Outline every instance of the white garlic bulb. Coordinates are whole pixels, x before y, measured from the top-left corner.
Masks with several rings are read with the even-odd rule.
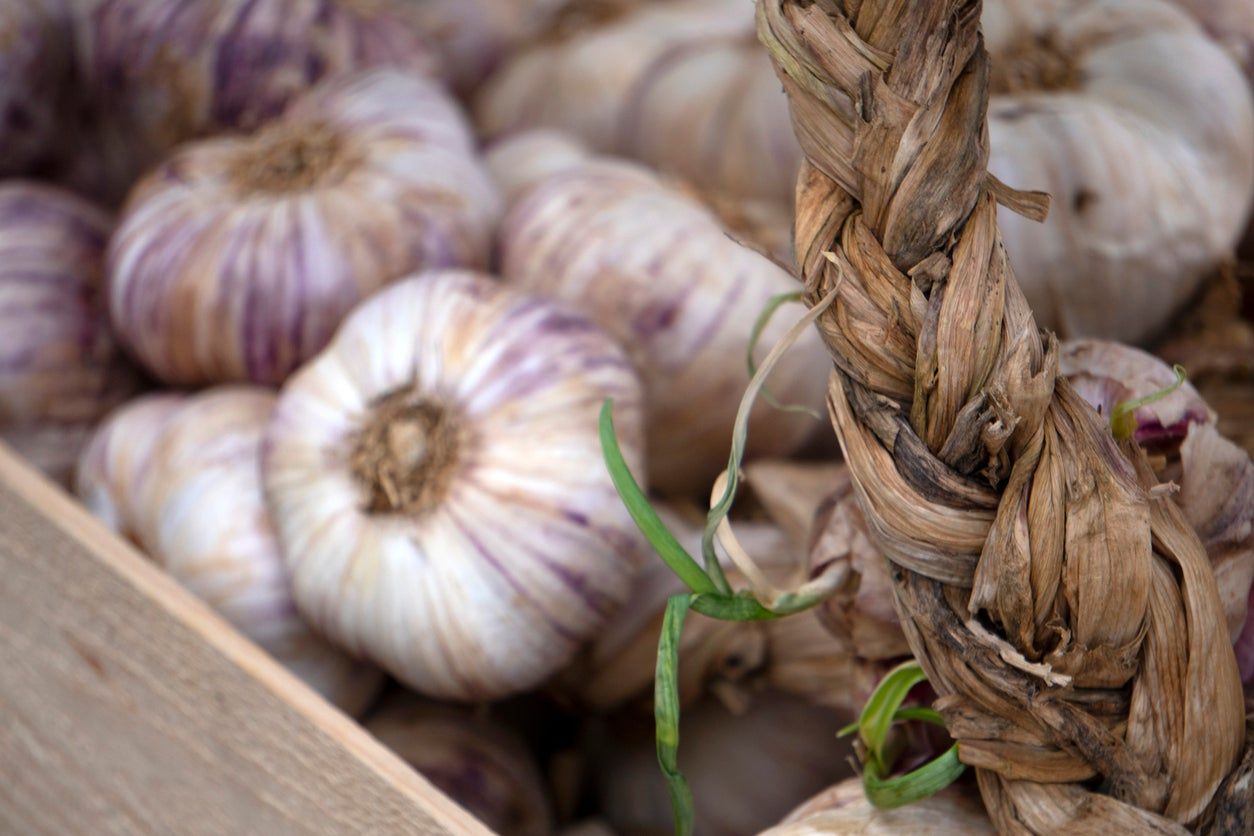
[[[243,380],[276,383],[324,346],[349,308],[381,286],[415,269],[486,265],[500,199],[475,154],[473,140],[454,102],[438,86],[421,76],[394,70],[378,70],[329,81],[295,102],[285,115],[252,137],[211,139],[186,146],[136,186],[109,249],[109,300],[112,319],[127,345],[156,375],[169,382],[187,384]]]
[[[1003,209],[998,217],[1005,245],[1038,323],[1065,338],[1095,336],[1135,343],[1149,338],[1190,298],[1206,274],[1231,250],[1244,227],[1254,189],[1254,115],[1249,87],[1229,57],[1183,13],[1158,0],[996,0],[985,5],[982,28],[992,57],[993,95],[989,107],[990,171],[1013,188],[1046,190],[1054,197],[1049,217],[1042,225]]]
[[[77,488],[86,505],[117,530],[133,539],[156,563],[314,689],[352,715],[365,708],[382,683],[380,671],[347,656],[311,631],[295,610],[288,577],[265,505],[261,484],[260,444],[276,398],[270,391],[248,387],[222,387],[193,396],[161,395],[141,398],[121,408],[105,421],[84,453],[77,476]]]
[[[966,786],[951,786],[937,794],[901,807],[889,809],[875,807],[865,796],[861,779],[849,779],[822,792],[792,812],[779,824],[763,832],[760,836],[895,836],[913,836],[926,833],[932,836],[993,836],[996,831],[984,810],[978,794]]]
[[[774,296],[797,291],[796,280],[769,259],[733,241],[715,216],[687,194],[669,186],[638,165],[601,159],[569,165],[526,191],[507,214],[500,236],[501,269],[507,283],[572,303],[602,325],[626,347],[647,388],[650,484],[663,493],[704,492],[726,464],[734,419],[749,379],[745,357],[753,324]],[[774,370],[767,387],[781,401],[823,409],[829,363],[815,332],[807,330]],[[806,415],[781,411],[759,401],[750,417],[747,456],[782,455],[798,448],[814,430],[815,421]],[[759,358],[786,332],[796,315],[786,310],[775,316],[762,334]]]
[[[531,753],[512,730],[466,708],[432,703],[403,693],[391,696],[363,722],[366,730],[494,832],[514,836],[546,836],[554,831],[553,817],[543,778]]]
[[[733,714],[716,701],[706,701],[685,711],[681,717],[679,763],[693,791],[696,833],[741,836],[770,825],[805,798],[851,773],[852,745],[836,736],[848,717],[769,690],[756,695],[743,714]],[[633,834],[665,834],[674,832],[668,789],[659,769],[651,717],[619,717],[612,720],[609,739],[598,747],[599,760],[595,768],[596,794],[604,817],[619,832]]]
[[[476,116],[481,129],[490,136],[526,128],[553,127],[572,132],[598,151],[633,157],[705,188],[734,195],[790,202],[800,153],[792,134],[785,100],[766,54],[757,43],[751,4],[735,0],[679,0],[667,3],[605,3],[598,12],[586,12],[578,2],[570,5],[572,16],[584,15],[581,25],[562,25],[512,58],[485,86],[477,102]]]
[[[190,139],[228,131],[252,131],[280,114],[291,100],[321,80],[344,73],[382,66],[402,67],[429,74],[438,72],[434,49],[391,0],[91,0],[79,4],[79,53],[86,93],[107,136],[122,138],[126,146],[113,159],[113,183],[130,183],[175,146]]]
[[[11,181],[0,187],[0,437],[51,477],[64,483],[72,472],[80,450],[98,419],[137,388],[137,381],[110,335],[101,294],[104,249],[112,223],[104,213],[71,193],[31,182]]]
[[[349,316],[328,349],[286,383],[268,434],[265,468],[266,489],[302,612],[337,642],[378,662],[406,684],[435,697],[485,700],[534,687],[566,662],[624,600],[643,549],[638,535],[610,481],[598,440],[598,413],[605,398],[612,398],[619,437],[634,471],[641,462],[640,386],[622,351],[596,325],[558,305],[502,286],[487,277],[461,271],[438,271],[409,278],[375,295]]]
[[[508,207],[514,205],[527,190],[556,174],[580,166],[593,158],[593,153],[571,135],[552,130],[536,129],[510,135],[490,145],[485,154],[485,162]]]

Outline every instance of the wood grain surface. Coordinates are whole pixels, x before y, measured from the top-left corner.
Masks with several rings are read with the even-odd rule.
[[[103,526],[61,490],[39,476],[0,444],[0,834],[257,834],[326,833],[483,834],[489,832],[346,717],[307,688]]]

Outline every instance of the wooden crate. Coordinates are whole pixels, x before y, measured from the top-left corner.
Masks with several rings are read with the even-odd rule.
[[[188,833],[241,834],[330,833],[484,834],[488,831],[345,716],[304,685],[89,514],[83,507],[0,445],[0,834]]]

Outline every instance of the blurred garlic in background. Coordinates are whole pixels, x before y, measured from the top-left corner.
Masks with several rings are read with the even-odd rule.
[[[779,824],[763,832],[761,836],[912,836],[919,833],[934,836],[992,836],[996,831],[984,810],[978,794],[971,788],[964,785],[952,785],[937,794],[901,807],[888,809],[873,806],[866,797],[860,779],[849,779],[820,793],[792,812]]]
[[[573,2],[544,35],[516,54],[485,85],[475,105],[480,130],[491,137],[526,128],[551,127],[571,132],[596,150],[631,157],[704,188],[739,198],[764,198],[791,204],[795,175],[801,156],[791,132],[786,103],[767,56],[756,41],[752,5],[738,0],[677,0],[665,3],[611,2]]]
[[[472,709],[429,702],[405,693],[394,693],[363,722],[366,730],[494,832],[506,836],[546,836],[554,831],[553,815],[541,773],[525,743],[508,729]]]
[[[66,120],[73,101],[74,45],[70,14],[70,0],[3,0],[0,4],[0,177],[42,175],[53,165],[72,134]]]
[[[434,50],[402,14],[394,0],[78,0],[79,59],[86,92],[107,136],[125,143],[125,155],[113,161],[115,183],[131,182],[181,142],[217,133],[254,130],[283,111],[290,101],[321,80],[338,74],[382,66],[404,67],[432,75],[439,72]]]
[[[187,145],[142,181],[132,194],[108,251],[110,315],[123,341],[152,372],[167,382],[185,384],[236,381],[276,383],[325,345],[348,309],[377,289],[415,269],[486,265],[500,199],[475,153],[472,137],[455,103],[437,85],[419,75],[393,70],[378,70],[329,81],[295,102],[283,117],[249,138],[214,138]]]
[[[681,720],[679,764],[692,789],[697,833],[713,836],[741,836],[771,825],[808,796],[852,773],[852,745],[836,735],[845,722],[839,714],[792,697],[769,692],[757,693],[744,712],[735,715],[716,700],[707,700],[684,711]],[[606,724],[606,739],[596,744],[598,760],[594,767],[597,799],[604,817],[621,836],[660,836],[674,832],[669,791],[658,764],[651,716],[618,715]]]
[[[622,604],[643,553],[642,540],[612,486],[600,452],[597,421],[603,400],[612,397],[618,433],[634,471],[642,474],[641,388],[623,352],[593,323],[561,306],[502,286],[485,276],[459,271],[439,271],[411,277],[375,295],[350,315],[328,348],[286,384],[270,427],[264,468],[267,494],[302,612],[337,642],[380,663],[404,683],[430,696],[468,700],[488,700],[534,687],[567,662]]]
[[[1090,336],[1141,343],[1158,333],[1198,289],[1204,277],[1230,252],[1244,228],[1254,192],[1254,110],[1248,85],[1229,56],[1180,11],[1159,0],[989,0],[983,12],[983,30],[992,59],[989,117],[990,171],[1012,188],[1049,191],[1053,199],[1048,218],[1042,225],[1003,208],[998,217],[1006,249],[1039,325],[1067,338]]]
[[[112,223],[102,211],[66,191],[28,181],[9,181],[0,188],[0,437],[56,481],[67,482],[82,447],[97,420],[137,389],[138,381],[118,349],[107,325],[102,289],[104,250]]]
[[[774,296],[798,291],[797,283],[782,267],[731,239],[717,217],[686,193],[669,186],[642,166],[601,158],[576,164],[564,149],[559,170],[526,191],[507,213],[500,236],[500,268],[507,283],[572,303],[607,329],[628,351],[645,384],[648,415],[650,485],[664,494],[703,492],[726,465],[732,425],[749,377],[746,366],[749,333]],[[808,329],[777,366],[769,381],[770,391],[782,402],[803,404],[822,411],[829,365],[816,334]],[[750,415],[748,457],[781,455],[797,449],[816,428],[813,418],[758,403]],[[786,309],[771,320],[761,336],[758,359],[783,336],[797,316]],[[541,170],[533,156],[529,170]]]
[[[87,507],[133,541],[167,572],[319,693],[348,713],[356,714],[366,707],[382,683],[381,672],[340,652],[312,631],[299,616],[292,601],[290,584],[261,490],[260,449],[263,432],[276,400],[270,391],[249,387],[222,387],[193,396],[159,395],[136,399],[109,416],[84,452],[77,476],[77,490]]]

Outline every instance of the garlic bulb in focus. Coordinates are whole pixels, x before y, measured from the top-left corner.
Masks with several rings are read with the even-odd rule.
[[[529,189],[508,212],[500,235],[500,257],[504,279],[520,288],[569,301],[601,324],[627,348],[647,389],[650,485],[665,493],[704,491],[726,464],[734,418],[749,380],[745,358],[750,330],[773,296],[799,289],[793,277],[763,256],[731,240],[714,215],[684,193],[667,186],[644,168],[624,162],[594,160],[565,168]],[[774,369],[768,387],[779,400],[823,409],[829,364],[816,333],[808,329]],[[816,426],[812,418],[757,403],[750,418],[747,456],[782,455],[799,447]],[[785,333],[794,317],[787,309],[772,319],[762,336],[759,357]]]
[[[0,4],[0,177],[31,176],[42,173],[54,162],[66,136],[63,123],[72,92],[74,45],[67,0],[3,0]]]
[[[984,5],[983,29],[992,58],[992,97],[989,107],[990,171],[1012,188],[1045,190],[1054,196],[1049,218],[1041,225],[1002,208],[999,221],[1006,248],[1039,325],[1068,338],[1090,336],[1137,343],[1151,337],[1190,298],[1208,272],[1230,251],[1243,231],[1254,190],[1254,116],[1249,88],[1230,58],[1183,13],[1158,0],[995,0]]]
[[[68,192],[30,182],[12,181],[0,186],[0,336],[0,437],[54,479],[66,482],[95,422],[136,388],[138,382],[120,354],[107,325],[101,291],[104,251],[111,224],[104,213]]]
[[[79,50],[90,97],[110,132],[126,139],[126,158],[117,162],[131,182],[175,146],[187,140],[225,131],[251,131],[281,113],[292,99],[321,80],[338,74],[382,66],[404,67],[428,74],[437,71],[434,53],[421,34],[403,16],[393,0],[92,0],[80,22]]]
[[[772,824],[806,797],[850,773],[851,743],[836,737],[843,723],[842,715],[787,696],[766,692],[757,695],[744,714],[733,714],[716,701],[707,701],[682,713],[679,764],[693,791],[696,833],[741,836]],[[618,832],[639,836],[674,833],[668,788],[658,768],[654,730],[649,718],[620,717],[610,724],[610,739],[597,749],[601,761],[596,767],[597,794],[604,817]]]
[[[792,812],[778,825],[763,832],[760,836],[911,836],[924,833],[934,836],[993,836],[996,831],[984,810],[977,793],[964,786],[951,786],[937,794],[901,807],[889,809],[875,807],[866,798],[860,779],[849,779],[822,792]]]
[[[77,490],[89,509],[133,541],[172,576],[319,693],[352,715],[365,708],[383,682],[379,671],[344,655],[310,630],[295,610],[287,575],[261,491],[260,442],[276,401],[272,392],[248,387],[223,387],[193,396],[159,395],[139,399],[124,406],[104,422],[85,451],[77,475]]]
[[[109,309],[120,336],[149,369],[168,382],[184,384],[245,380],[275,384],[325,345],[348,309],[380,287],[416,269],[486,264],[500,199],[475,154],[473,140],[455,104],[435,84],[416,74],[378,70],[331,81],[298,100],[284,116],[250,138],[218,138],[187,145],[136,187],[109,249]]]
[[[569,131],[596,150],[631,157],[705,188],[739,197],[765,198],[790,203],[801,154],[792,135],[786,102],[765,52],[757,43],[751,4],[736,0],[678,0],[666,3],[605,2],[586,10],[580,2],[570,4],[570,17],[583,16],[577,25],[558,20],[549,33],[515,55],[486,84],[476,103],[476,119],[482,131],[491,137],[526,128],[551,127]]]
[[[380,663],[401,681],[430,696],[472,700],[490,699],[534,687],[571,658],[578,646],[600,628],[625,597],[644,548],[602,462],[597,418],[604,399],[613,398],[618,435],[634,471],[639,472],[642,445],[639,383],[620,349],[592,323],[553,303],[505,288],[483,275],[441,270],[408,279],[375,295],[349,316],[328,349],[287,382],[270,428],[264,466],[266,490],[302,612],[337,642]]]
[[[542,776],[525,743],[507,728],[464,708],[426,702],[404,693],[391,697],[364,721],[365,729],[495,833],[513,836],[546,836],[554,831],[553,818]]]

